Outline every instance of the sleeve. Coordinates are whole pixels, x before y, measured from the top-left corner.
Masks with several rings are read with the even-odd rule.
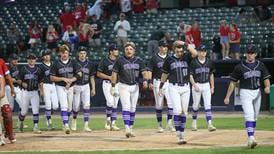
[[[144,60],[140,59],[140,71],[142,72],[147,71],[146,62]]]
[[[121,64],[120,59],[118,59],[114,64],[112,71],[118,73],[119,73],[121,69],[121,65],[120,62]]]
[[[0,76],[3,77],[4,75],[2,69],[0,69]]]
[[[271,75],[268,70],[266,66],[262,63],[261,68],[262,66],[262,71],[261,69],[262,75],[262,80],[270,79],[271,77]]]
[[[152,71],[153,69],[154,59],[152,57],[151,59],[147,64],[147,69],[148,71]]]
[[[20,71],[19,74],[19,79],[22,81],[24,81],[24,74],[25,70],[24,72],[24,66],[23,66]]]
[[[2,67],[2,72],[3,70],[4,75],[6,75],[10,74],[10,72],[6,64],[5,63],[5,62],[2,58],[0,63]]]
[[[38,76],[38,83],[43,82],[43,73],[40,67],[38,67],[38,73],[39,71]]]
[[[210,70],[210,74],[214,74],[216,71],[215,65],[214,62],[211,61]]]
[[[234,69],[232,73],[230,75],[230,79],[235,82],[236,82],[241,78],[241,74],[240,65],[237,65]]]
[[[96,68],[95,64],[90,62],[90,76],[94,76],[96,73]]]
[[[104,64],[104,59],[103,59],[99,62],[98,66],[97,71],[103,73],[105,71]]]
[[[170,58],[166,59],[164,63],[162,68],[162,72],[166,74],[169,74],[170,70],[170,59],[168,59]]]
[[[129,22],[126,22],[124,29],[127,31],[130,31],[130,26]]]
[[[57,62],[54,62],[50,70],[50,75],[55,76],[57,76]]]
[[[189,68],[189,72],[192,76],[194,74],[195,64],[194,59],[190,64]]]
[[[114,31],[117,31],[119,25],[119,21],[118,20],[115,24],[114,29]]]

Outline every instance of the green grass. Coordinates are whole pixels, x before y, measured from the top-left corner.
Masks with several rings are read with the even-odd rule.
[[[65,151],[55,152],[14,152],[12,153],[25,154],[36,154],[40,153],[47,154],[58,154],[62,153],[69,154],[126,154],[174,154],[198,154],[196,153],[203,154],[259,154],[269,154],[273,153],[274,149],[274,146],[263,146],[253,149],[249,149],[245,147],[227,148],[220,148],[200,149],[179,149],[159,150],[137,150],[117,151],[107,151],[83,152],[69,152]]]
[[[240,117],[242,118],[215,118],[213,121],[214,125],[219,129],[245,129],[244,126],[244,118]],[[136,118],[134,125],[135,130],[136,129],[152,129],[157,128],[157,123],[155,118]],[[257,126],[256,130],[265,130],[274,131],[274,123],[270,121],[274,121],[274,117],[261,117],[263,118],[259,118],[257,122]],[[93,130],[97,130],[104,129],[105,118],[93,118],[91,115],[90,122],[90,126]],[[54,125],[57,130],[61,130],[62,128],[62,122],[60,117],[58,116],[54,116],[52,120]],[[33,124],[32,120],[32,116],[27,116],[24,123],[30,126],[26,129],[23,131],[31,131],[32,129]],[[44,116],[40,116],[39,126],[41,130],[45,130],[46,128],[46,124]],[[203,118],[199,118],[198,121],[198,126],[201,130],[201,128],[205,128],[207,127],[206,120]],[[83,118],[79,116],[77,123],[77,126],[80,130],[83,126]],[[123,122],[121,118],[119,118],[117,122],[117,125],[122,128],[123,128]],[[187,128],[190,128],[191,124],[191,120],[190,117],[187,121]],[[18,120],[14,119],[14,124],[16,124]],[[166,120],[164,118],[163,122],[165,126]]]

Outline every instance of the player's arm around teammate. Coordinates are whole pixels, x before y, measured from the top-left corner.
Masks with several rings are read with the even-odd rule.
[[[119,130],[121,129],[116,126],[117,114],[117,107],[119,99],[118,84],[115,85],[113,93],[113,96],[111,93],[111,77],[113,66],[119,55],[119,50],[117,45],[115,44],[110,44],[108,49],[109,53],[106,57],[101,60],[98,66],[97,72],[97,76],[102,79],[103,79],[102,87],[103,91],[106,101],[106,118],[105,129],[110,130]]]
[[[257,144],[254,135],[255,134],[256,122],[260,110],[261,100],[261,90],[260,92],[261,82],[265,83],[264,84],[264,92],[269,95],[270,91],[270,80],[271,76],[265,65],[261,62],[256,59],[257,54],[257,50],[254,45],[248,45],[246,52],[246,59],[242,61],[237,65],[235,67],[233,71],[230,76],[231,82],[230,82],[224,102],[225,104],[229,104],[231,95],[235,87],[236,82],[240,80],[240,100],[244,112],[245,122],[248,138],[248,146],[253,149]]]
[[[206,46],[202,45],[197,49],[198,51],[198,57],[192,60],[191,64],[190,65],[190,81],[192,85],[192,90],[193,102],[192,109],[193,113],[192,118],[192,131],[197,131],[197,117],[200,103],[201,97],[203,97],[207,123],[208,123],[208,130],[211,131],[215,131],[216,129],[212,124],[211,100],[211,96],[214,92],[214,75],[215,69],[211,60],[206,57],[207,55]]]
[[[118,90],[119,92],[122,105],[122,113],[126,130],[126,136],[127,138],[131,137],[135,137],[134,136],[132,131],[135,118],[136,105],[138,100],[139,92],[139,87],[138,83],[139,75],[142,74],[144,79],[145,78],[147,77],[147,72],[145,64],[141,58],[135,56],[135,50],[136,48],[134,43],[132,42],[127,42],[125,46],[124,45],[125,55],[123,56],[118,58],[114,65],[112,72],[112,77],[111,81],[112,85],[111,92],[114,96],[115,87],[117,80],[119,74],[119,81]],[[147,87],[147,80],[144,80],[143,85],[145,87]]]
[[[39,85],[42,79],[42,76],[40,68],[36,65],[36,62],[37,58],[35,54],[31,53],[30,52],[27,56],[27,65],[22,67],[21,71],[20,72],[20,78],[22,81],[22,99],[21,110],[19,116],[19,131],[23,133],[23,123],[28,112],[29,104],[31,103],[32,110],[33,114],[33,121],[34,125],[33,130],[34,133],[41,133],[40,129],[38,128],[39,116],[39,106],[40,104],[38,91]]]
[[[63,45],[59,47],[59,53],[60,57],[59,60],[55,61],[55,62],[50,70],[50,80],[54,82],[55,82],[59,103],[60,101],[61,115],[63,122],[64,130],[66,134],[70,134],[69,121],[69,117],[72,110],[73,94],[73,88],[74,82],[82,77],[82,73],[81,72],[76,70],[75,60],[74,62],[69,56],[69,52],[70,50],[68,46],[64,45]]]
[[[197,55],[197,51],[191,45],[187,45],[182,41],[175,41],[174,46],[174,48],[175,54],[171,56],[166,59],[163,65],[161,79],[159,94],[159,95],[163,95],[164,91],[163,90],[164,83],[169,79],[169,94],[172,102],[173,108],[174,123],[178,140],[178,144],[186,144],[186,141],[184,137],[184,132],[189,101],[190,96],[189,73],[189,66],[191,59]]]

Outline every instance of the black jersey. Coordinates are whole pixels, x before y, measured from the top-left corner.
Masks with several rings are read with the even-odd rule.
[[[42,78],[42,73],[39,67],[35,65],[33,68],[32,68],[27,65],[25,66],[23,66],[20,71],[20,79],[21,81],[26,83],[27,84],[27,88],[21,87],[24,89],[28,91],[38,90],[39,83],[41,82]]]
[[[91,76],[95,75],[96,71],[95,73],[96,68],[95,70],[95,65],[90,62],[91,61],[86,60],[82,62],[83,61],[77,60],[76,63],[76,70],[80,71],[81,73],[82,71],[82,75],[81,78],[76,81],[77,86],[78,85],[82,85],[89,84],[90,80],[90,78]]]
[[[111,60],[108,56],[106,57],[99,62],[98,66],[97,71],[105,74],[109,76],[111,76],[113,67],[115,62],[116,61]]]
[[[165,61],[163,67],[162,72],[170,75],[168,77],[170,83],[176,83],[180,85],[184,85],[188,83],[189,83],[189,64],[191,60],[192,59],[190,54],[188,53],[186,54],[184,54],[182,58],[178,58],[173,55],[168,57]]]
[[[55,61],[53,64],[52,68],[50,70],[50,75],[53,76],[61,77],[70,78],[74,77],[77,72],[75,62],[74,60],[69,59],[68,63],[66,64],[65,64],[60,60]],[[63,81],[59,82],[56,82],[56,85],[62,86],[66,86],[66,83]],[[71,86],[73,85],[72,83]]]
[[[50,70],[52,66],[52,62],[49,67],[48,65],[46,65],[43,61],[39,66],[42,72],[43,76],[43,83],[52,84],[53,83],[50,79]]]
[[[167,59],[168,55],[164,58],[162,58],[158,53],[153,56],[148,64],[148,70],[152,72],[152,78],[155,79],[160,79],[162,74],[162,68],[165,60]]]
[[[235,82],[240,81],[240,88],[243,89],[253,89],[253,90],[257,89],[261,87],[261,83],[263,80],[271,78],[271,76],[269,72],[265,66],[262,62],[256,60],[253,64],[249,64],[245,61],[241,61],[240,63],[236,65],[233,71],[230,75],[230,79]]]
[[[15,80],[19,80],[20,78],[19,74],[20,72],[18,68],[18,66],[13,66],[9,65],[8,68],[9,68],[11,77],[15,79]],[[20,86],[16,83],[14,83],[14,85],[15,87]]]
[[[194,81],[200,83],[204,83],[209,82],[210,78],[210,75],[214,73],[215,73],[215,68],[213,62],[207,58],[206,59],[204,63],[203,64],[197,59],[199,58],[194,58],[196,59],[193,59],[190,65],[190,74],[193,75]]]
[[[138,83],[138,80],[141,72],[146,71],[146,66],[144,62],[141,58],[137,57],[129,58],[131,59],[124,57],[126,56],[121,56],[123,57],[118,58],[113,67],[113,72],[116,72],[118,75],[119,81],[122,83],[130,85],[133,85]]]

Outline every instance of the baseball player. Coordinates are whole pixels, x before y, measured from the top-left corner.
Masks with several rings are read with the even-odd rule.
[[[112,70],[113,66],[119,55],[119,53],[118,46],[115,44],[111,44],[109,47],[109,54],[105,58],[101,60],[98,66],[97,72],[97,76],[102,79],[103,79],[102,89],[106,100],[106,118],[105,129],[109,130],[113,130],[117,131],[121,129],[116,126],[117,114],[117,107],[119,99],[118,89],[118,85],[116,83],[115,88],[117,95],[113,96],[112,96],[110,92],[111,86],[111,78]]]
[[[42,133],[38,127],[39,117],[39,102],[40,104],[38,90],[40,83],[42,79],[42,73],[40,69],[36,64],[36,60],[37,58],[35,54],[31,53],[30,52],[27,56],[27,65],[22,67],[20,71],[20,75],[19,76],[21,81],[22,91],[21,98],[22,96],[21,105],[21,110],[19,114],[19,131],[23,133],[23,124],[25,117],[28,112],[30,102],[31,104],[33,115],[33,124],[34,122],[33,132],[38,134]]]
[[[13,95],[12,97],[10,86],[8,85],[7,84],[5,88],[6,94],[6,95],[10,104],[11,109],[13,110],[14,106],[14,101],[16,100],[20,107],[21,101],[21,90],[20,86],[21,84],[21,80],[19,78],[19,70],[17,64],[18,66],[18,57],[15,53],[11,54],[9,58],[10,60],[10,64],[8,66],[9,71],[10,69],[10,74],[13,82],[15,94],[15,99]]]
[[[260,110],[261,100],[261,92],[260,90],[262,81],[264,85],[264,92],[269,95],[270,91],[270,80],[271,76],[265,65],[261,62],[256,59],[257,51],[254,45],[248,45],[246,52],[246,59],[242,61],[236,65],[233,71],[230,75],[231,82],[230,82],[224,102],[224,103],[229,105],[230,97],[235,87],[236,82],[240,80],[240,99],[244,113],[246,130],[247,130],[248,140],[248,147],[253,148],[257,145],[257,143],[254,137],[254,134],[256,126],[256,122]]]
[[[126,134],[125,134],[127,138],[136,136],[133,133],[133,126],[135,118],[135,112],[139,94],[139,86],[138,84],[139,76],[141,73],[144,79],[145,79],[143,83],[144,88],[148,88],[147,77],[148,79],[146,71],[147,72],[145,63],[143,62],[141,58],[135,56],[135,52],[136,48],[135,44],[132,42],[127,42],[124,47],[125,51],[125,55],[121,57],[118,58],[113,67],[111,81],[112,84],[111,91],[112,96],[117,95],[115,87],[117,80],[118,76],[119,78],[119,82],[118,89],[121,101],[122,107],[122,113],[124,121],[125,128],[126,130]]]
[[[212,124],[211,102],[211,96],[214,92],[214,75],[215,69],[211,60],[206,57],[207,55],[206,46],[202,45],[197,49],[198,53],[198,57],[193,60],[192,61],[190,65],[190,80],[192,87],[192,92],[193,102],[192,109],[193,113],[192,118],[192,131],[197,131],[197,116],[199,108],[201,97],[202,96],[203,98],[205,111],[206,115],[206,119],[208,124],[208,130],[211,131],[215,131],[216,129]]]
[[[197,56],[197,52],[192,45],[187,45],[182,41],[174,41],[174,50],[175,54],[171,56],[166,59],[163,65],[161,78],[161,82],[159,88],[159,95],[161,96],[165,93],[163,88],[165,83],[169,78],[169,94],[173,105],[173,109],[174,123],[178,139],[178,144],[186,144],[186,141],[184,137],[184,131],[185,127],[190,95],[189,76],[189,65],[192,58]],[[187,53],[186,47],[189,51]]]
[[[168,48],[168,44],[166,41],[162,40],[160,41],[159,42],[159,52],[154,55],[151,59],[149,65],[148,63],[149,76],[150,80],[148,80],[149,82],[149,86],[153,88],[153,91],[155,100],[156,116],[158,124],[158,132],[160,133],[164,132],[164,130],[162,124],[162,112],[164,104],[164,97],[159,95],[158,96],[159,90],[160,80],[162,72],[161,71],[164,61],[167,59],[168,55],[167,56]],[[168,89],[168,82],[166,82],[163,87],[164,91],[164,96],[166,97],[168,109],[167,118],[168,123],[167,128],[168,129],[175,132],[175,128],[174,128],[172,123],[173,109],[172,103],[169,96]],[[151,86],[151,82],[153,82],[153,86]]]
[[[40,93],[43,97],[45,104],[45,112],[47,128],[49,130],[53,130],[54,128],[52,125],[51,114],[52,116],[52,109],[55,110],[57,110],[59,105],[58,104],[58,100],[56,88],[55,83],[53,83],[50,79],[50,70],[52,66],[51,55],[51,51],[48,49],[42,51],[42,62],[39,66],[42,72],[43,78],[42,77],[43,82],[42,87]]]
[[[76,62],[76,69],[81,71],[82,75],[80,79],[76,81],[74,86],[73,107],[73,118],[72,123],[71,130],[76,131],[77,129],[77,118],[78,112],[80,108],[80,103],[82,102],[83,103],[84,117],[84,131],[88,132],[92,132],[88,125],[89,118],[90,102],[90,96],[94,96],[95,94],[95,75],[96,71],[95,67],[91,62],[87,60],[87,51],[86,47],[79,47],[78,58]],[[89,83],[90,83],[92,88],[90,90],[90,86]]]
[[[5,130],[5,134],[4,136],[9,139],[10,142],[12,143],[16,142],[16,140],[13,132],[12,115],[12,110],[9,103],[7,98],[5,94],[3,97],[0,97],[0,105],[3,121],[4,126]],[[3,80],[1,85],[4,87],[2,87],[3,89],[6,84],[7,83],[10,87],[12,96],[15,96],[14,88],[11,76],[7,66],[2,58],[0,58],[0,72],[1,76],[4,76],[4,80]],[[2,129],[1,123],[0,121],[0,126]],[[0,130],[1,134],[2,132],[2,130]],[[4,145],[4,142],[3,143]]]
[[[56,86],[57,93],[58,99],[60,103],[61,112],[61,116],[63,121],[63,127],[66,134],[70,134],[69,121],[69,116],[72,110],[73,92],[73,88],[74,82],[78,79],[80,79],[82,75],[81,73],[76,71],[75,61],[71,60],[69,56],[69,48],[67,45],[63,45],[59,47],[59,52],[60,56],[59,60],[58,60],[54,62],[52,67],[50,70],[50,77],[51,81],[55,82]]]
[[[0,70],[0,99],[2,99],[5,95],[5,89],[4,91],[5,82],[4,75],[1,69]],[[0,145],[5,145],[6,144],[4,140],[4,137],[2,133],[2,127],[1,123],[2,121],[2,117],[0,117]]]

